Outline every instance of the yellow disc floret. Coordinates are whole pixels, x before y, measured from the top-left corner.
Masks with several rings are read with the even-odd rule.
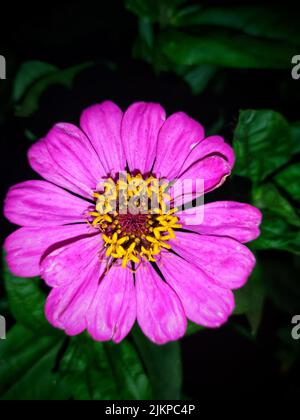
[[[182,227],[176,214],[177,209],[170,208],[171,198],[167,192],[169,184],[163,184],[156,178],[152,176],[145,179],[141,174],[134,176],[123,174],[117,182],[110,178],[105,181],[102,186],[102,192],[95,192],[94,197],[96,201],[94,210],[89,213],[89,224],[101,231],[106,251],[106,257],[113,262],[119,262],[123,268],[131,268],[132,263],[139,264],[143,259],[154,263],[157,257],[163,249],[171,249],[169,241],[175,238],[175,231]]]

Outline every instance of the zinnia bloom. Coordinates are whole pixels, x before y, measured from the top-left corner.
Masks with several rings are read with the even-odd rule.
[[[30,166],[47,181],[31,180],[10,188],[5,203],[5,214],[9,221],[22,227],[6,239],[5,248],[8,266],[16,276],[25,277],[41,276],[51,289],[46,305],[46,317],[52,325],[72,336],[87,330],[95,340],[120,342],[130,331],[136,320],[147,337],[159,345],[180,338],[185,334],[188,319],[202,326],[216,328],[226,322],[234,309],[234,298],[232,290],[243,286],[254,268],[255,258],[244,244],[258,237],[261,213],[250,205],[227,201],[204,204],[199,207],[204,217],[200,224],[190,224],[192,209],[178,209],[177,203],[184,203],[198,197],[194,188],[187,197],[176,196],[176,181],[203,179],[205,194],[220,186],[229,175],[235,162],[232,148],[219,136],[205,137],[204,129],[199,123],[180,112],[167,118],[164,110],[160,105],[148,103],[135,103],[124,114],[113,102],[105,102],[86,109],[81,116],[80,127],[65,123],[56,125],[46,136],[31,147],[28,154]],[[138,193],[142,193],[145,200],[138,199],[132,206],[136,211],[125,212],[123,206]],[[161,185],[160,179],[172,181]],[[146,209],[151,202],[152,211]]]

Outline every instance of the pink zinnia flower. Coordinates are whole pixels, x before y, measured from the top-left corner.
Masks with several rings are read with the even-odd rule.
[[[175,208],[178,202],[197,198],[195,189],[188,197],[176,197],[174,184],[167,190],[166,184],[157,186],[158,177],[170,180],[203,179],[205,194],[220,186],[230,173],[234,163],[234,152],[220,136],[205,137],[203,126],[183,113],[176,113],[168,118],[160,104],[134,103],[124,114],[113,102],[106,102],[86,109],[81,116],[80,129],[70,124],[58,124],[41,140],[31,147],[28,154],[31,167],[47,181],[28,181],[10,188],[5,203],[5,217],[22,227],[6,239],[5,246],[8,266],[16,276],[25,277],[41,276],[52,290],[46,302],[46,316],[51,324],[72,336],[87,330],[95,340],[120,342],[130,331],[136,320],[146,336],[159,345],[180,338],[185,334],[188,319],[206,327],[220,327],[234,311],[234,298],[232,290],[243,286],[254,268],[256,258],[243,244],[258,237],[261,213],[250,205],[227,201],[204,204],[198,211],[204,212],[204,219],[198,224],[190,225],[192,209],[181,211]],[[129,192],[129,183],[136,190],[144,189],[148,202],[152,200],[151,192],[156,189],[158,201],[153,212],[123,213],[118,196],[122,191]],[[116,181],[119,173],[126,171],[125,180]],[[168,209],[167,202],[175,205]]]

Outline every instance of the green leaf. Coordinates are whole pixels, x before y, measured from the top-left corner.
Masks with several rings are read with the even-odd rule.
[[[154,38],[153,28],[153,24],[147,20],[141,19],[139,22],[139,36],[136,41],[133,48],[133,54],[134,58],[138,59],[142,59],[148,63],[152,63],[155,51]]]
[[[243,34],[237,34],[229,31],[218,29],[207,29],[203,34],[195,35],[185,34],[187,33],[172,30],[161,33],[159,37],[160,48],[164,55],[174,64],[191,66],[204,64],[209,65],[237,68],[272,69],[286,69],[290,68],[290,62],[288,57],[292,57],[295,53],[295,48],[283,43],[266,40],[262,40]]]
[[[106,343],[106,350],[109,355],[117,380],[122,391],[123,398],[128,399],[133,398],[137,400],[146,399],[150,398],[150,385],[149,380],[144,371],[141,360],[138,355],[134,347],[127,340],[118,345],[111,343]]]
[[[260,182],[289,160],[291,156],[291,130],[289,125],[285,118],[280,114],[271,110],[246,110],[240,112],[239,120],[234,135],[234,148],[236,155],[236,159],[235,174],[250,178],[255,183]]]
[[[45,62],[37,61],[28,61],[23,63],[20,68],[16,76],[14,83],[12,96],[14,102],[18,102],[23,96],[29,87],[35,82],[41,78],[51,74],[60,70],[55,66],[51,64]]]
[[[148,373],[153,392],[153,399],[170,400],[177,400],[181,398],[182,374],[181,357],[180,346],[178,342],[169,343],[163,346],[158,346],[149,341],[136,325],[132,332],[134,340],[139,351]]]
[[[297,154],[300,153],[300,121],[291,125],[292,139],[292,144],[293,154]]]
[[[0,315],[5,316],[9,313],[9,305],[8,301],[6,297],[0,299]]]
[[[257,332],[261,321],[263,311],[265,295],[264,287],[263,286],[262,271],[258,262],[250,278],[245,286],[235,292],[236,305],[235,314],[245,314],[248,320],[251,327],[251,331],[254,336]]]
[[[281,371],[285,374],[290,370],[295,367],[296,364],[299,363],[300,354],[300,350],[299,341],[292,338],[291,333],[291,329],[294,325],[289,325],[288,327],[282,328],[278,332],[279,344],[276,348],[276,358],[280,361],[281,365]]]
[[[274,179],[275,179],[276,183],[283,189],[288,192],[291,197],[295,200],[300,201],[300,163],[296,163],[291,165],[290,165],[286,168],[277,174]]]
[[[268,209],[275,215],[282,217],[288,223],[297,227],[300,227],[300,218],[296,211],[293,207],[280,193],[276,186],[271,183],[268,183],[261,186],[254,188],[253,193],[253,204],[262,210]]]
[[[55,378],[51,373],[58,350],[62,343],[61,338],[55,335],[49,336],[38,335],[31,331],[20,325],[15,325],[9,332],[5,341],[0,341],[0,393],[1,399],[42,399],[48,395],[50,396],[50,387],[55,394],[56,392],[56,385]]]
[[[145,373],[140,359],[134,347],[126,340],[119,345],[115,345],[111,343],[99,343],[95,342],[87,336],[83,335],[73,339],[61,363],[60,370],[61,378],[68,383],[71,388],[73,398],[80,400],[123,400],[129,399],[140,400],[151,398],[149,381]]]
[[[29,117],[37,111],[39,105],[39,101],[43,93],[50,87],[54,85],[61,85],[71,89],[75,78],[78,74],[92,66],[93,64],[92,62],[88,62],[76,66],[50,73],[51,74],[46,75],[38,80],[29,88],[21,104],[16,107],[16,116],[21,117]]]
[[[125,3],[127,9],[134,13],[141,18],[146,19],[153,22],[159,22],[164,25],[168,24],[174,14],[175,11],[178,6],[187,0],[126,0]]]
[[[263,272],[265,289],[267,295],[278,308],[288,314],[297,314],[299,309],[300,291],[299,270],[295,263],[292,259],[272,258],[265,258],[263,262]]]
[[[2,399],[15,401],[16,400],[36,401],[37,400],[65,400],[70,398],[70,394],[68,390],[61,381],[58,381],[58,375],[53,372],[55,365],[58,352],[62,344],[57,344],[43,355],[24,375],[21,379],[10,388],[8,392],[3,395]]]
[[[239,5],[220,7],[205,7],[201,5],[197,5],[187,7],[182,9],[173,17],[172,24],[176,26],[214,26],[237,30],[252,36],[266,38],[281,40],[285,40],[290,42],[300,44],[300,37],[297,17],[293,10],[284,6],[272,5],[272,8],[264,5]]]
[[[188,325],[186,333],[187,336],[197,333],[205,329],[206,328],[202,326],[194,323],[190,321],[188,321]]]
[[[33,331],[40,332],[56,333],[56,331],[46,320],[44,313],[44,309],[46,296],[42,291],[40,287],[40,279],[36,278],[19,278],[12,275],[9,271],[6,264],[4,262],[4,268],[3,275],[11,312],[14,318],[22,325]]]
[[[261,226],[261,234],[259,238],[252,244],[252,247],[257,250],[264,250],[275,249],[287,251],[293,253],[300,255],[300,231],[294,227],[290,225],[283,219],[279,217],[270,211],[266,209],[263,213],[263,222]]]
[[[214,77],[216,74],[218,69],[214,66],[208,65],[203,65],[193,68],[182,66],[184,67],[179,67],[175,70],[178,75],[182,77],[191,88],[193,94],[197,95],[203,92],[206,88],[209,83]]]

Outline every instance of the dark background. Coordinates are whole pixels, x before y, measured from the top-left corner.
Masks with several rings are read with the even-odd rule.
[[[240,109],[271,108],[282,113],[290,122],[299,119],[299,82],[296,89],[288,70],[249,70],[223,69],[222,75],[227,81],[226,88],[219,94],[217,78],[214,86],[194,97],[186,83],[171,72],[155,73],[150,65],[133,57],[132,50],[137,34],[137,18],[125,8],[121,1],[109,1],[44,3],[43,7],[17,3],[10,9],[1,5],[1,24],[0,53],[7,58],[7,81],[0,81],[1,118],[0,122],[1,166],[1,201],[10,185],[36,176],[30,169],[26,159],[26,153],[30,144],[25,135],[28,130],[37,138],[43,136],[54,123],[61,121],[77,123],[81,111],[88,105],[108,99],[115,101],[124,109],[133,102],[139,100],[160,102],[169,113],[182,110],[198,120],[206,127],[212,127],[219,117],[222,108],[224,122],[220,130],[228,142],[232,141],[233,133]],[[236,317],[224,327],[216,331],[204,331],[185,338],[182,343],[184,380],[184,396],[200,398],[254,398],[295,398],[300,391],[297,375],[299,370],[299,362],[287,369],[277,353],[279,328],[290,326],[292,314],[288,314],[277,308],[271,300],[267,298],[260,327],[256,339],[237,332],[239,328],[247,329],[247,320],[243,317]],[[15,117],[8,94],[18,68],[22,62],[37,59],[64,68],[91,60],[95,62],[93,67],[82,72],[76,77],[72,89],[53,85],[42,95],[39,110],[30,118]],[[231,183],[209,199],[233,198],[247,201],[248,183],[243,179],[236,179],[233,188]],[[262,251],[263,258],[289,262],[292,255],[281,251]],[[1,242],[15,228],[1,218]],[[285,95],[281,95],[282,85],[286,86]],[[0,290],[4,294],[3,285]]]

